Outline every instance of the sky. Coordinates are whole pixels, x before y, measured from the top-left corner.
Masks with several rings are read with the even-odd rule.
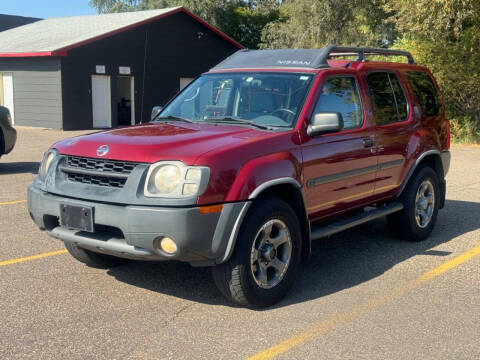
[[[0,0],[0,14],[18,15],[22,16],[43,18],[58,17],[63,17],[79,15],[83,15],[96,14],[96,10],[88,5],[89,0]]]

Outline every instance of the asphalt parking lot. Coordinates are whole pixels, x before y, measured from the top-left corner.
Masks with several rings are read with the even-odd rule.
[[[14,153],[0,159],[0,359],[247,359],[414,359],[480,359],[480,147],[456,146],[452,148],[452,164],[447,180],[447,199],[445,209],[441,211],[433,235],[423,243],[410,243],[392,238],[383,219],[315,243],[313,256],[304,265],[291,294],[275,307],[260,311],[238,308],[227,303],[214,286],[208,268],[193,268],[186,264],[133,262],[111,270],[91,269],[76,261],[63,251],[63,245],[36,228],[28,215],[26,204],[26,190],[36,173],[43,153],[54,141],[80,133],[21,128]]]

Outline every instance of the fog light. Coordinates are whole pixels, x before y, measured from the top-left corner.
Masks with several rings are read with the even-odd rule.
[[[177,251],[177,245],[171,238],[165,237],[161,239],[160,244],[161,249],[168,254],[175,254]]]

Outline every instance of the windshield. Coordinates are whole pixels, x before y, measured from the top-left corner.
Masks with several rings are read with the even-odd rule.
[[[157,120],[168,118],[174,121],[174,118],[188,120],[196,122],[219,122],[233,124],[240,124],[267,127],[291,128],[295,123],[303,104],[313,76],[309,74],[279,73],[225,73],[203,75],[192,83],[169,104],[158,116]]]

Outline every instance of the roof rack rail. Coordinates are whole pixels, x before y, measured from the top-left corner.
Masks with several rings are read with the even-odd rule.
[[[380,48],[360,47],[349,47],[333,45],[330,45],[324,48],[323,58],[316,60],[324,65],[328,64],[327,63],[327,59],[334,57],[341,56],[349,56],[358,55],[357,61],[367,61],[366,56],[378,55],[385,56],[404,56],[408,59],[408,64],[415,64],[413,57],[410,52],[406,51],[389,49]]]
[[[251,50],[245,49],[237,51],[220,63],[215,66],[212,70],[251,68],[274,67],[291,67],[317,69],[330,67],[327,60],[334,57],[347,56],[357,56],[356,61],[367,61],[366,57],[372,55],[395,56],[406,56],[409,64],[414,64],[414,60],[411,54],[406,51],[377,48],[359,47],[347,47],[334,45],[330,45],[319,49],[287,49],[265,50]]]

